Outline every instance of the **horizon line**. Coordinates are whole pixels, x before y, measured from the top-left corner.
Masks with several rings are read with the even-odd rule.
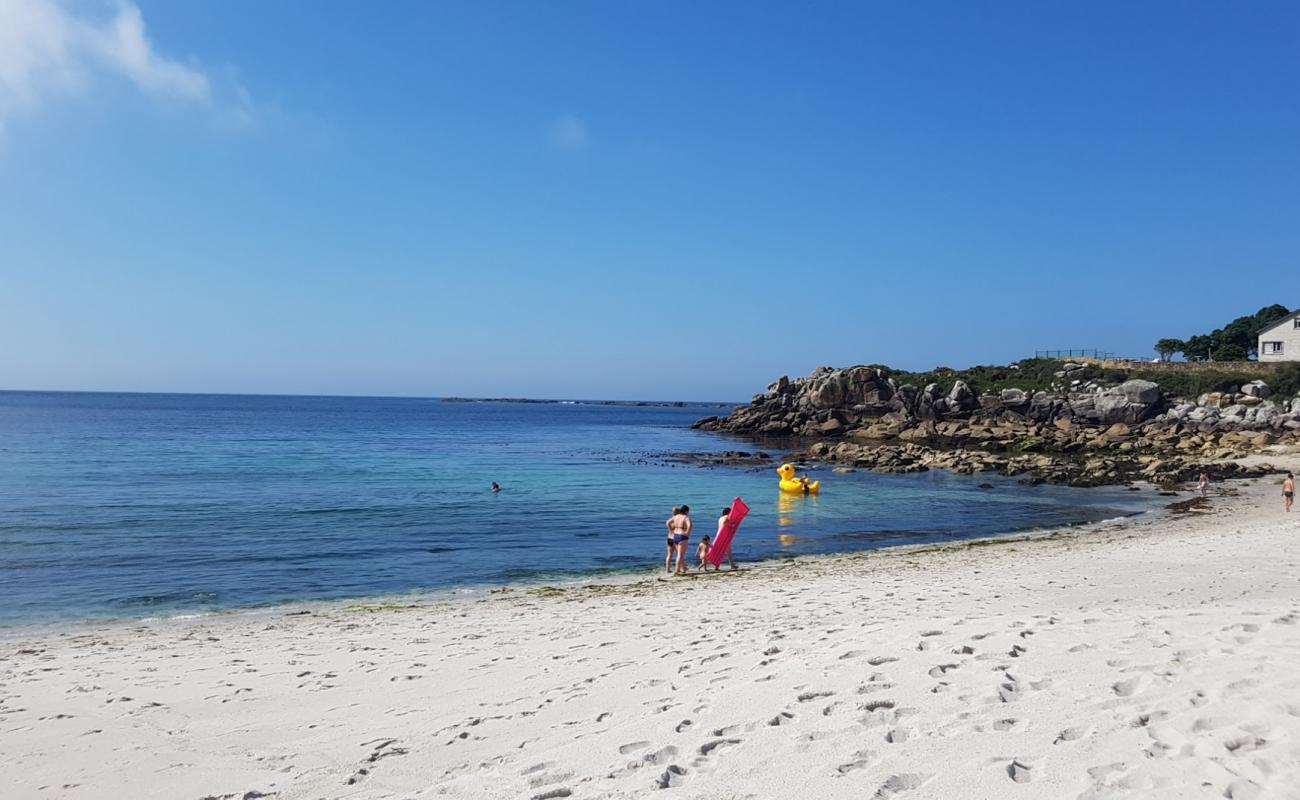
[[[556,398],[517,396],[418,395],[391,395],[259,392],[108,390],[96,389],[26,389],[0,388],[0,394],[76,394],[109,395],[250,397],[285,398],[374,399],[486,402],[569,403],[653,403],[657,404],[680,403],[695,405],[719,406],[747,405],[749,401],[668,400],[597,398]]]

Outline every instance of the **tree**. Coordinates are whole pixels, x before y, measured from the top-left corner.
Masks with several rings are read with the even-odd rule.
[[[1159,355],[1162,361],[1169,361],[1173,355],[1180,352],[1184,352],[1187,346],[1182,340],[1171,338],[1162,338],[1155,343],[1154,349]]]
[[[1258,339],[1261,334],[1291,313],[1285,306],[1276,304],[1261,309],[1256,313],[1247,344],[1247,349],[1251,358],[1258,358]]]
[[[1210,333],[1191,336],[1183,344],[1181,351],[1190,360],[1211,357],[1215,360],[1246,360],[1257,356],[1258,336],[1291,313],[1285,306],[1275,304],[1259,309],[1255,314],[1238,317],[1225,326]],[[1176,340],[1160,340],[1155,349],[1166,359],[1165,353],[1161,348],[1161,344],[1169,344]]]
[[[1188,360],[1201,360],[1208,359],[1211,355],[1215,347],[1215,343],[1209,335],[1197,335],[1188,338],[1182,351]]]
[[[1213,353],[1213,360],[1217,362],[1221,362],[1244,361],[1248,360],[1248,350],[1238,345],[1229,343],[1220,345]]]

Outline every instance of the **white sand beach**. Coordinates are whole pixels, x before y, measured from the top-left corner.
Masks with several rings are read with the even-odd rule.
[[[1274,479],[1216,485],[1209,513],[1162,514],[1029,540],[806,559],[709,577],[499,594],[473,601],[311,608],[12,635],[0,642],[0,759],[5,764],[4,798],[641,798],[1249,798],[1300,797],[1300,513],[1285,515]]]

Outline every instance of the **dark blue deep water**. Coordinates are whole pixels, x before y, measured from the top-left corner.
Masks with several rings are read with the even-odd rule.
[[[744,560],[956,539],[1116,517],[1150,508],[1150,493],[1023,486],[1006,479],[928,473],[909,476],[812,472],[824,482],[821,498],[780,498],[774,472],[675,466],[656,456],[670,452],[736,449],[737,442],[688,428],[710,409],[533,404],[471,404],[409,399],[0,392],[0,626],[89,618],[173,615],[296,601],[489,586],[604,570],[644,569],[663,562],[664,521],[675,503],[691,504],[700,532],[712,532],[718,511],[738,494],[753,507],[734,550]],[[505,487],[499,496],[487,491],[492,480]]]

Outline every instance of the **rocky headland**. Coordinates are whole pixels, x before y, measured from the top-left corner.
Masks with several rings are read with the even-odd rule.
[[[819,368],[803,379],[780,378],[749,404],[728,415],[703,418],[694,427],[737,434],[763,441],[788,440],[796,450],[794,458],[900,474],[938,468],[961,473],[992,472],[1018,476],[1029,482],[1051,482],[1085,486],[1145,481],[1165,487],[1195,479],[1203,469],[1214,478],[1245,477],[1272,472],[1268,464],[1243,465],[1235,460],[1277,444],[1300,444],[1300,397],[1279,399],[1264,380],[1254,379],[1189,398],[1166,393],[1158,382],[1143,379],[1107,380],[1108,372],[1087,364],[1061,362],[1052,374],[1048,389],[1005,388],[980,394],[962,379],[920,386],[899,381],[884,367]]]

